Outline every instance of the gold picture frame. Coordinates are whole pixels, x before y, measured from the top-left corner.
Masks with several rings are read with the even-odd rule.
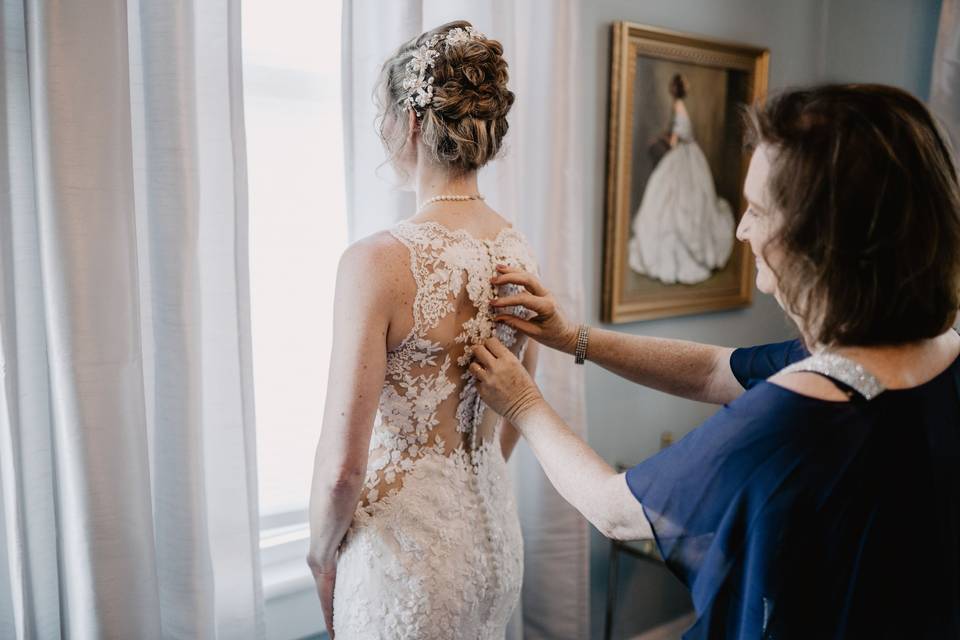
[[[735,226],[744,208],[742,186],[750,158],[742,143],[739,106],[764,100],[766,94],[769,59],[768,49],[724,41],[627,22],[616,22],[612,27],[609,127],[603,270],[602,320],[609,323],[620,323],[749,306],[752,298],[753,257],[746,245],[733,239],[712,253],[727,251],[725,263],[700,268],[709,273],[702,282],[669,281],[670,276],[643,267],[642,246],[651,246],[658,252],[660,245],[637,239],[649,225],[637,224],[635,219],[658,209],[654,196],[648,206],[646,190],[659,162],[653,150],[658,144],[668,151],[676,147],[676,138],[665,132],[646,148],[641,134],[651,131],[667,112],[671,128],[677,116],[677,94],[684,98],[683,112],[693,131],[692,141],[700,145],[700,136],[704,137],[702,157],[706,159],[717,201],[723,200],[724,218],[720,238],[729,238],[729,216]],[[675,162],[661,170],[661,175],[673,170]],[[678,81],[683,89],[675,92],[674,83]],[[696,95],[697,83],[705,90]],[[680,224],[679,219],[662,224]],[[669,87],[662,84],[669,77]]]

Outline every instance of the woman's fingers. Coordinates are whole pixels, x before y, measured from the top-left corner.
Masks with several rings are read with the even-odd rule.
[[[548,314],[551,310],[550,302],[546,299],[526,292],[495,298],[490,304],[497,308],[512,306],[522,306],[539,314]]]
[[[527,336],[536,337],[542,334],[542,329],[540,326],[518,317],[508,314],[494,317],[494,321],[506,324],[523,333]]]
[[[531,293],[538,296],[545,296],[548,292],[540,282],[537,277],[528,272],[507,267],[502,270],[498,268],[499,275],[491,279],[491,283],[499,285],[504,284],[515,284],[523,286]]]
[[[474,365],[478,362],[484,369],[490,368],[494,363],[495,359],[494,355],[482,344],[473,345],[472,351],[475,361]],[[471,364],[471,371],[473,370]]]
[[[482,382],[486,380],[487,372],[478,362],[474,362],[469,365],[468,369],[471,374]]]
[[[494,355],[498,358],[512,355],[505,345],[496,337],[490,337],[482,345]]]

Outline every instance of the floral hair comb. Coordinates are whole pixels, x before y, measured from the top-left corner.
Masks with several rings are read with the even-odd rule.
[[[446,49],[466,42],[472,39],[481,39],[486,36],[471,26],[465,27],[455,27],[444,33],[433,35],[421,45],[417,50],[413,52],[412,57],[405,67],[406,73],[402,82],[403,89],[407,92],[406,96],[400,99],[403,104],[403,111],[413,109],[417,117],[421,117],[424,109],[431,104],[433,97],[433,89],[434,77],[428,74],[439,54],[438,48],[442,41],[445,45]]]

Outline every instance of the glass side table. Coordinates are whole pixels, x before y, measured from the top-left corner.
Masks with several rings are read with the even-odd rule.
[[[664,564],[653,539],[643,539],[645,540],[627,541],[610,540],[610,549],[608,565],[608,580],[603,640],[610,640],[612,636],[612,630],[616,603],[620,562],[622,554],[632,558],[660,565]],[[661,434],[660,450],[672,445],[673,435],[668,431]],[[616,466],[617,471],[621,473],[625,471],[630,467],[619,462]]]
[[[632,541],[624,541],[610,540],[610,547],[608,571],[608,580],[604,629],[604,640],[610,640],[612,636],[612,629],[617,597],[619,565],[622,555],[663,566],[663,561],[658,552],[654,540],[650,539]]]

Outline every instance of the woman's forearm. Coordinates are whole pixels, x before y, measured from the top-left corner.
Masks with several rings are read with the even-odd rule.
[[[550,481],[564,499],[572,505],[604,535],[611,538],[628,540],[652,537],[652,531],[640,505],[627,488],[623,475],[618,473],[564,423],[558,414],[545,402],[541,400],[515,418],[514,423],[526,439]]]
[[[511,455],[520,436],[518,431],[509,421],[503,420],[500,432],[499,438],[502,456],[505,460],[509,460],[510,455]]]
[[[310,543],[308,561],[313,568],[329,567],[333,564],[339,547],[351,522],[359,500],[363,481],[362,471],[347,471],[332,473],[325,471],[321,465],[315,465],[309,505]]]
[[[671,394],[703,402],[722,404],[733,400],[744,391],[729,368],[729,360],[732,349],[687,341],[630,335],[591,327],[586,354],[587,359],[628,380]]]
[[[520,436],[519,431],[509,421],[504,419],[501,426],[500,433],[500,444],[502,454],[505,460],[508,460]],[[531,340],[526,345],[524,350],[522,362],[524,367],[532,378],[536,373],[539,350],[539,345],[535,342]]]

